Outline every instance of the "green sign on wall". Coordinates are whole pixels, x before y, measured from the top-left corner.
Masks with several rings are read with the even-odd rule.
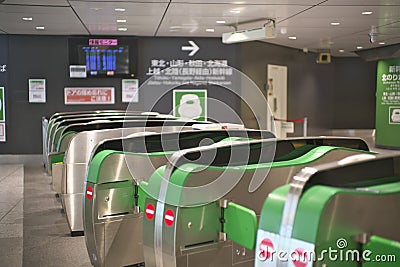
[[[207,121],[207,90],[173,90],[173,115],[178,117],[182,117],[199,121]]]
[[[400,59],[392,59],[388,60],[382,60],[378,62],[377,73],[377,82],[376,105],[376,136],[375,141],[377,146],[391,148],[400,148]]]

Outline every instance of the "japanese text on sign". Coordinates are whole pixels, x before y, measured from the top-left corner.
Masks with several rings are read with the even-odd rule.
[[[172,60],[152,59],[146,75],[155,77],[150,83],[152,85],[178,85],[183,82],[188,83],[199,84],[211,82],[211,83],[223,85],[231,85],[233,82],[227,79],[233,75],[233,69],[228,66],[228,60],[188,60],[176,59]]]
[[[65,100],[65,104],[114,104],[114,88],[104,88],[65,88],[64,96]]]

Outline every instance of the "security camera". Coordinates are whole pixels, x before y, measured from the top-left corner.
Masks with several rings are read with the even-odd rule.
[[[375,36],[376,38],[375,34],[371,33],[368,34],[369,38],[369,41],[372,43],[374,43],[376,40]]]
[[[302,49],[303,53],[307,54],[309,52],[308,47],[307,49],[306,47]]]
[[[377,30],[375,26],[373,25],[371,25],[371,29],[369,34],[368,34],[370,42],[373,43],[376,41],[377,34]]]

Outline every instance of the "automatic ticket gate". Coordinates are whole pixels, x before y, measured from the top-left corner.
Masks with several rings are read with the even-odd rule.
[[[333,163],[304,168],[292,178],[290,183],[274,190],[268,197],[263,205],[257,237],[255,256],[255,267],[288,266],[301,266],[305,267],[318,266],[374,267],[379,266],[391,267],[400,266],[400,154],[395,155],[355,156]]]
[[[45,169],[48,170],[49,164],[47,156],[50,151],[49,145],[55,131],[60,125],[63,121],[64,122],[71,120],[75,121],[78,119],[82,119],[97,120],[102,118],[111,116],[115,117],[128,115],[129,116],[141,116],[150,117],[159,116],[160,114],[156,112],[136,112],[134,111],[128,112],[121,110],[107,110],[101,111],[91,111],[73,112],[57,113],[51,116],[47,123],[46,128],[43,132],[43,153]],[[42,124],[46,119],[42,117]]]
[[[93,121],[86,123],[76,123],[67,125],[57,129],[57,136],[53,138],[52,145],[51,144],[52,150],[48,155],[48,159],[50,166],[48,173],[51,174],[53,164],[62,161],[64,155],[63,155],[70,141],[75,134],[79,132],[86,131],[127,127],[148,127],[155,126],[182,125],[186,121],[179,120],[179,123],[173,123],[179,119],[157,119],[153,118],[149,119],[142,117],[141,118],[129,119],[113,121]]]
[[[44,164],[47,165],[47,158],[46,160],[47,152],[47,143],[49,135],[50,129],[52,129],[54,124],[59,121],[70,118],[89,117],[96,117],[116,115],[122,115],[126,112],[123,110],[99,110],[95,111],[84,111],[70,112],[54,113],[48,120],[46,117],[42,117],[42,126],[45,121],[46,125],[42,132],[44,142],[43,143],[43,154]],[[144,114],[141,112],[129,112],[129,114],[139,114],[137,115]],[[158,113],[155,114],[159,115]],[[150,114],[147,115],[150,116]]]
[[[230,144],[216,144],[212,146],[180,151],[174,154],[166,166],[158,169],[151,177],[148,183],[142,182],[139,190],[144,191],[147,197],[141,208],[146,212],[143,222],[143,245],[146,266],[162,266],[166,267],[179,266],[254,266],[254,254],[255,234],[249,236],[249,232],[255,232],[257,228],[257,217],[260,213],[263,202],[269,193],[276,188],[289,182],[292,175],[304,166],[335,161],[352,155],[369,154],[367,145],[361,139],[337,138],[294,138],[296,139],[250,141]],[[346,144],[362,150],[332,146],[336,142],[342,146]],[[197,159],[195,165],[186,159]],[[276,144],[276,154],[274,150]]]
[[[270,133],[265,131],[251,130],[230,130],[225,125],[223,130],[184,131],[172,133],[153,134],[106,141],[99,145],[91,161],[86,184],[84,202],[84,215],[85,235],[88,252],[93,266],[125,266],[143,262],[142,233],[143,210],[139,210],[139,202],[144,200],[144,195],[139,193],[138,183],[143,180],[148,180],[154,170],[168,161],[168,157],[176,150],[191,148],[216,142],[229,138],[248,138],[257,139],[275,137]]]
[[[117,125],[120,127],[124,126],[132,128],[122,128],[92,131],[84,131],[80,132],[79,130],[90,130],[88,124],[77,127],[71,127],[75,133],[70,142],[62,162],[54,165],[55,169],[53,177],[53,187],[61,196],[61,202],[64,209],[72,236],[84,234],[83,233],[82,204],[85,176],[92,151],[97,144],[109,139],[119,138],[140,132],[148,133],[151,132],[168,132],[192,129],[191,125],[195,125],[202,126],[196,121],[188,121],[174,120],[168,121],[151,120],[147,121],[134,121],[126,122],[122,125]],[[243,127],[240,124],[232,127]]]
[[[127,114],[127,115],[121,114],[123,115],[118,115],[108,116],[96,118],[76,118],[66,119],[55,123],[50,131],[49,136],[49,152],[55,151],[57,143],[65,128],[66,127],[71,125],[78,124],[102,123],[133,120],[173,120],[178,119],[170,116],[163,117],[165,116],[153,116],[147,117],[149,116],[131,115]]]

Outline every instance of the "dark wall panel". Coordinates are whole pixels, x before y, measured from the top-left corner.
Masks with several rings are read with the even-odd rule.
[[[333,116],[333,128],[338,129],[375,129],[376,81],[376,62],[367,62],[359,58],[334,58],[335,70],[334,75],[335,79],[334,83]]]
[[[41,153],[42,148],[41,137],[41,116],[50,117],[54,112],[102,109],[126,109],[128,105],[121,102],[121,78],[103,78],[69,79],[68,36],[39,36],[9,35],[0,38],[1,56],[8,53],[9,59],[7,73],[9,80],[7,88],[7,143],[0,143],[0,154],[22,154]],[[181,59],[185,60],[194,59],[227,59],[232,66],[239,66],[237,54],[238,49],[236,45],[226,46],[221,43],[219,38],[139,38],[131,37],[138,42],[138,58],[132,58],[138,61],[138,69],[137,76],[141,84],[147,79],[146,73],[152,59]],[[64,105],[64,87],[115,87],[115,105]],[[154,90],[141,90],[139,104],[133,104],[131,109],[142,110],[152,110],[162,112],[170,112],[172,105],[172,93],[167,94],[159,100],[165,92]],[[46,94],[47,102],[42,104],[36,103],[28,103],[28,78],[46,78]],[[235,111],[240,109],[239,100],[232,94],[227,94],[223,88],[212,86],[200,86],[208,90],[209,96],[227,102]],[[188,52],[181,51],[181,45],[188,45],[188,40],[194,40],[200,47],[199,53],[189,59]],[[223,112],[213,111],[219,121],[224,119]],[[3,78],[1,82],[6,83]]]
[[[261,42],[250,42],[242,44],[242,70],[252,79],[256,82],[259,88],[263,88],[267,82],[267,65],[270,64],[287,66],[288,70],[287,99],[288,111],[287,115],[288,119],[297,119],[307,115],[309,121],[309,134],[318,134],[330,128],[332,119],[333,77],[333,64],[324,65],[316,64],[316,55],[313,53],[306,54],[299,50],[270,44]],[[262,114],[255,114],[260,117],[266,116],[266,111],[262,110]]]

